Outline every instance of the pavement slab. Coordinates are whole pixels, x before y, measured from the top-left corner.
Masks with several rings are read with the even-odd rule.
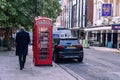
[[[29,51],[29,55],[27,57],[25,67],[23,70],[19,70],[18,58],[19,57],[15,55],[15,51],[4,51],[0,52],[0,60],[1,58],[0,63],[0,80],[76,80],[75,78],[63,69],[60,66],[53,62],[53,66],[34,66],[33,59],[32,54],[33,56],[32,48],[30,47]]]

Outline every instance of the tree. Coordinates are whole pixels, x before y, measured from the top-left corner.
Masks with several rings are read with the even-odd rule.
[[[31,14],[29,10],[25,10],[27,9],[26,4],[29,2],[26,0],[16,0],[12,1],[8,0],[2,0],[1,3],[3,5],[0,5],[0,12],[1,10],[0,15],[0,26],[5,27],[16,27],[20,25],[24,26],[28,26],[30,25],[29,21],[30,22],[33,20],[28,18],[31,17],[29,15]]]
[[[5,36],[6,36],[7,43],[8,41],[9,43],[9,33],[8,33],[11,28],[18,28],[20,26],[24,26],[28,29],[32,28],[33,26],[34,19],[35,13],[35,0],[1,0],[0,3],[0,27],[3,27],[7,29],[7,31],[5,32],[7,32]],[[38,0],[38,15],[41,16],[45,16],[49,18],[52,18],[54,22],[56,18],[59,15],[61,10],[59,0]]]
[[[25,26],[27,27],[25,28],[31,27],[29,26],[34,26],[32,25],[33,23],[34,18],[35,12],[34,14],[35,8],[35,4],[34,0],[1,0],[0,3],[0,26],[7,27],[16,27],[20,25]],[[54,21],[58,15],[59,15],[61,10],[59,0],[38,0],[38,15],[41,16],[45,16],[49,18],[52,18]]]
[[[42,0],[38,0],[38,5],[39,3],[38,7],[39,11],[38,9],[38,15],[43,16],[45,16],[49,18],[53,18],[52,19],[54,22],[56,18],[59,14],[60,15],[61,10],[60,6],[61,6],[59,2],[59,0],[44,0],[46,1]]]

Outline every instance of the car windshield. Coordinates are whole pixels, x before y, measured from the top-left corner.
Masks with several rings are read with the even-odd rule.
[[[59,38],[59,34],[53,34],[53,38]]]
[[[60,40],[60,45],[78,45],[78,40],[74,39],[67,39],[69,40],[64,39],[62,40]]]

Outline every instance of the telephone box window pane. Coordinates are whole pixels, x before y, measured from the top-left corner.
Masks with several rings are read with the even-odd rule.
[[[40,49],[39,55],[40,54],[39,58],[42,59],[48,59],[49,57],[49,50],[47,48],[44,48]]]
[[[39,42],[40,48],[39,55],[39,59],[45,60],[43,59],[49,59],[49,36],[48,38],[49,32],[49,28],[47,27],[41,27],[39,31],[40,31],[39,34]]]
[[[44,32],[48,31],[48,28],[44,27],[41,27],[40,31],[46,31]]]
[[[43,48],[48,48],[48,44],[41,44],[40,47]]]
[[[41,60],[48,59],[49,59],[49,55],[40,55],[39,57]]]

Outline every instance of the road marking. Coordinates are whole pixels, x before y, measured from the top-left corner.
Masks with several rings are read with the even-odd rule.
[[[114,74],[118,75],[120,78],[120,72],[111,72]]]
[[[72,76],[75,78],[77,79],[75,80],[87,80],[85,79],[74,72],[70,69],[66,67],[63,65],[58,65]]]

